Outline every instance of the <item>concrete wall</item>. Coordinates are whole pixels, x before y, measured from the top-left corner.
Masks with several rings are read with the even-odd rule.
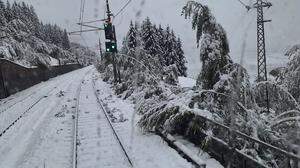
[[[23,66],[14,63],[8,60],[2,59],[0,59],[0,99],[8,97],[10,95],[30,87],[41,82],[65,73],[81,68],[82,67],[78,64],[71,64],[59,66],[53,66],[49,68],[44,68],[40,67],[34,68],[27,68]]]

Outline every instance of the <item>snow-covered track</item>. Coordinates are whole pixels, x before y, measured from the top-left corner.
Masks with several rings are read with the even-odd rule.
[[[72,166],[73,168],[77,168],[77,167],[78,159],[77,161],[78,155],[78,144],[79,146],[78,137],[78,125],[79,109],[79,103],[81,90],[82,84],[84,80],[85,79],[82,79],[76,91],[76,108],[74,118],[74,130],[73,147],[73,151]]]
[[[95,96],[97,99],[97,101],[103,112],[108,123],[109,123],[110,127],[113,132],[113,133],[121,148],[124,153],[125,157],[127,158],[128,162],[129,163],[131,167],[133,167],[133,163],[130,157],[118,135],[111,121],[105,108],[104,108],[102,100],[98,97],[97,92],[95,86],[95,80],[92,80],[93,85],[93,89]]]
[[[42,100],[48,96],[48,94],[49,94],[57,88],[55,87],[54,87],[43,96],[42,96],[36,100],[33,104],[31,104],[29,108],[28,108],[22,113],[10,124],[9,125],[9,126],[2,130],[1,129],[0,137],[1,137],[14,125],[22,118],[23,118],[23,116],[35,106]]]
[[[13,103],[0,111],[0,116],[1,120],[7,120],[4,115],[5,112],[12,111],[16,113],[16,116],[12,120],[10,123],[7,123],[0,127],[0,138],[10,129],[20,120],[33,108],[37,105],[44,99],[51,95],[55,90],[61,87],[58,87],[64,85],[64,83],[59,80],[63,78],[63,76],[59,76],[55,82],[51,81],[51,85],[47,87],[47,85],[43,85],[37,88],[36,87],[34,92],[30,93],[19,100]],[[12,109],[16,106],[22,106],[22,103],[25,103],[27,107],[24,111],[20,112],[14,111],[16,109]],[[71,88],[72,82],[67,85],[69,89],[70,86]],[[42,89],[43,91],[45,88],[46,92],[42,94]],[[36,97],[36,98],[33,97],[37,96]],[[40,94],[38,93],[41,92]]]
[[[0,104],[6,107],[0,109],[0,115],[5,112],[17,105],[22,103],[29,99],[30,98],[31,98],[38,93],[39,93],[40,90],[42,90],[47,87],[47,85],[43,85],[45,83],[41,83],[37,85],[42,85],[37,88],[29,88],[28,90],[34,89],[36,90],[23,96],[20,97],[22,98],[14,98],[10,100],[13,103],[9,104],[4,104],[6,103]],[[58,78],[60,78],[59,76]]]

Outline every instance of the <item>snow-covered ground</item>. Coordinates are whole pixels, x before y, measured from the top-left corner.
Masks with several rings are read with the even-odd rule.
[[[150,168],[155,167],[159,168],[180,167],[192,167],[189,163],[177,154],[175,150],[167,146],[166,142],[163,141],[161,137],[153,134],[146,134],[136,126],[140,116],[134,113],[134,105],[131,101],[122,99],[113,94],[113,91],[108,84],[102,81],[101,76],[98,74],[93,77],[96,81],[96,86],[98,93],[99,98],[101,98],[107,111],[110,111],[114,120],[113,124],[129,152],[132,157],[135,167],[142,168]],[[202,153],[195,152],[200,149],[189,144],[188,148],[193,151],[195,155],[201,159],[206,164],[207,168],[223,168],[215,159],[211,159],[208,154],[204,152]],[[188,78],[183,78],[183,76],[180,80],[185,87],[191,87],[195,84],[195,80]]]
[[[180,86],[184,88],[191,88],[195,86],[196,86],[196,80],[192,78],[186,77],[178,77],[179,83]]]
[[[155,167],[160,168],[176,167],[181,168],[192,168],[193,166],[179,155],[176,151],[168,146],[159,136],[152,134],[146,134],[136,126],[139,116],[134,114],[134,105],[129,101],[121,99],[114,95],[112,90],[109,85],[103,82],[98,72],[92,67],[88,67],[52,79],[48,81],[39,84],[0,101],[0,131],[5,133],[0,138],[0,168],[33,168],[37,167],[64,168],[72,167],[73,150],[74,142],[74,118],[76,110],[76,105],[78,102],[78,166],[83,168],[130,167],[124,154],[114,136],[108,122],[105,118],[104,112],[99,105],[96,95],[102,102],[111,119],[112,123],[134,166],[138,168],[151,168]],[[206,163],[208,168],[215,168],[217,162],[208,158],[207,154],[197,156]],[[97,94],[93,91],[93,81],[95,81],[95,86]],[[80,87],[82,92],[77,92]],[[16,124],[10,126],[11,122]]]

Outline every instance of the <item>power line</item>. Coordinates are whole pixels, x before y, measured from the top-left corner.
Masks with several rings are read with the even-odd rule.
[[[248,11],[252,8],[241,0],[237,0],[240,4],[244,6]]]
[[[123,12],[128,5],[132,2],[132,0],[128,0],[128,2],[118,11],[116,15],[114,15],[114,19],[116,17]]]
[[[81,32],[83,28],[82,24],[84,19],[85,2],[85,0],[81,0],[80,13],[79,23],[81,23],[80,28]]]

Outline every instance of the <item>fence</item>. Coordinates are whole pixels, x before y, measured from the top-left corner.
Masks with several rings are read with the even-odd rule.
[[[209,136],[212,137],[206,147],[207,151],[211,156],[219,161],[224,165],[228,165],[229,162],[231,162],[231,168],[268,168],[270,167],[261,163],[255,159],[241,151],[235,148],[230,149],[230,141],[225,140],[217,138],[213,136]],[[216,128],[220,128],[222,133],[227,132],[228,138],[226,139],[235,138],[240,138],[252,143],[258,144],[259,146],[272,151],[277,155],[281,155],[284,160],[282,164],[281,162],[281,167],[290,168],[299,168],[298,164],[300,161],[300,157],[293,153],[284,150],[257,139],[235,130],[230,129],[229,127],[219,123],[215,121],[202,116],[198,116],[201,120],[210,125]],[[207,137],[208,135],[202,132],[201,133],[201,137]],[[191,140],[198,145],[199,142]],[[293,164],[290,164],[292,160]],[[203,141],[203,139],[200,140]]]
[[[80,68],[82,67],[78,64],[71,64],[59,66],[44,67],[28,68],[17,64],[5,59],[0,59],[0,99],[5,98],[15,93],[28,88],[43,81],[45,81],[56,76],[75,70]]]

